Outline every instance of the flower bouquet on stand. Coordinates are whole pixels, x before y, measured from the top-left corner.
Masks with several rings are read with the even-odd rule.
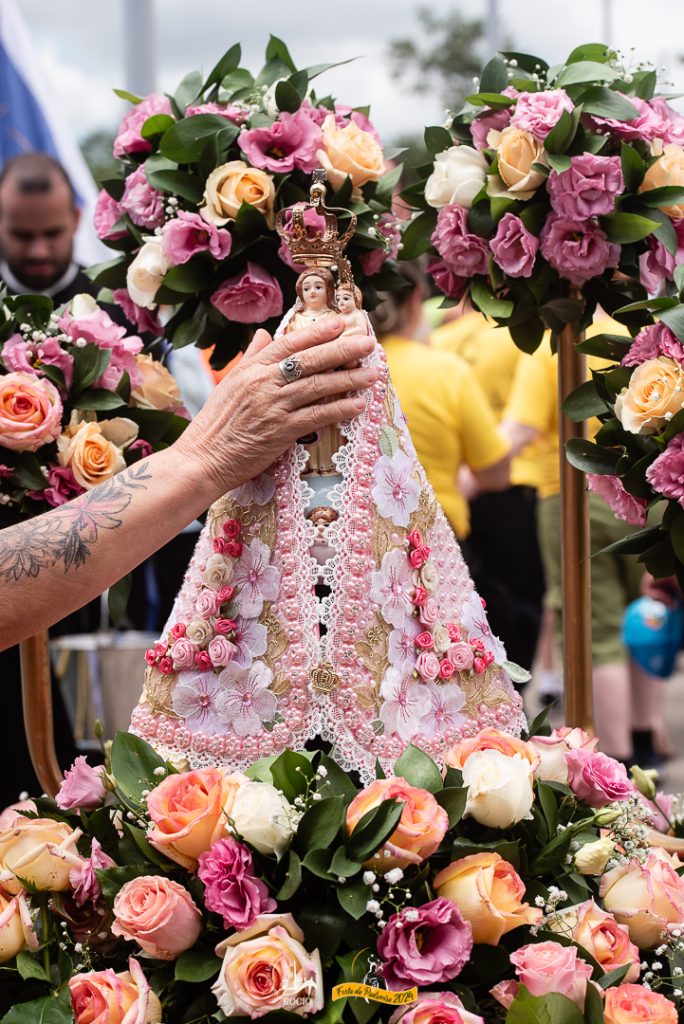
[[[121,94],[135,105],[122,122],[113,148],[121,163],[120,175],[103,183],[94,220],[100,239],[120,253],[115,259],[90,270],[96,282],[109,291],[139,329],[164,333],[175,347],[195,343],[204,348],[214,347],[211,364],[219,368],[242,349],[256,325],[273,329],[294,297],[295,265],[275,230],[276,213],[308,201],[311,171],[324,167],[333,194],[329,204],[350,209],[358,216],[357,230],[346,251],[355,274],[362,283],[365,309],[374,307],[376,291],[393,287],[396,277],[391,268],[399,241],[399,223],[392,213],[392,196],[402,168],[385,169],[388,157],[365,109],[353,109],[314,92],[312,84],[331,64],[297,70],[283,41],[271,36],[266,52],[266,64],[256,76],[240,65],[240,45],[232,46],[206,78],[197,71],[186,76],[172,97],[154,94],[143,98]],[[315,233],[324,225],[312,210],[306,227]]]
[[[534,723],[526,741],[487,728],[452,747],[444,775],[424,752],[410,746],[398,760],[393,778],[382,776],[360,789],[325,752],[285,753],[256,763],[244,773],[209,767],[185,772],[164,761],[137,736],[117,734],[104,767],[92,769],[79,757],[54,800],[44,798],[5,813],[0,838],[0,949],[2,1024],[32,1024],[36,1021],[123,1024],[163,1021],[172,1024],[258,1018],[280,1024],[306,1017],[318,1022],[447,1024],[676,1024],[682,1001],[684,890],[677,859],[650,844],[654,820],[668,828],[674,814],[643,773],[635,772],[643,797],[621,764],[595,750],[596,741],[575,728],[536,736]]]

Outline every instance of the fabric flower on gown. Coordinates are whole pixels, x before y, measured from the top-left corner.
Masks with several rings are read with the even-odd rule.
[[[220,730],[221,726],[217,711],[217,700],[220,690],[218,678],[212,673],[181,672],[179,676],[179,680],[173,691],[172,703],[175,713],[185,720],[185,725],[191,733],[199,732],[212,733]]]
[[[244,507],[248,507],[253,504],[261,506],[271,501],[275,493],[275,479],[272,474],[264,473],[249,481],[233,492],[233,496],[234,500]]]
[[[278,597],[280,582],[280,575],[277,569],[270,565],[270,552],[268,547],[255,537],[247,548],[245,547],[236,565],[232,584],[239,588],[239,606],[242,616],[249,618],[256,618],[262,613],[264,601],[273,601]]]
[[[233,642],[236,648],[236,652],[232,660],[232,665],[239,669],[246,669],[250,667],[254,659],[265,654],[267,647],[267,630],[265,626],[253,620],[249,620],[238,616],[235,621],[236,625],[234,632]]]
[[[411,617],[413,606],[410,599],[414,589],[413,572],[405,552],[396,548],[384,554],[380,569],[375,571],[372,576],[370,594],[371,600],[380,605],[383,618],[396,628],[402,628]]]
[[[422,630],[422,625],[415,617],[404,621],[403,626],[393,629],[389,636],[388,649],[388,658],[390,665],[396,668],[403,674],[410,672],[415,666],[416,659],[415,638]]]
[[[461,689],[455,685],[446,686],[435,683],[430,683],[424,688],[429,692],[431,704],[425,720],[425,735],[429,737],[435,734],[443,735],[462,726],[465,718],[461,712],[465,703],[465,695]]]
[[[216,700],[217,714],[221,721],[240,736],[254,735],[260,731],[263,723],[271,721],[275,715],[277,703],[277,697],[269,688],[273,678],[270,669],[262,663],[257,662],[248,670],[240,670],[232,663],[219,675],[221,690]]]
[[[426,700],[425,687],[410,680],[403,679],[400,673],[393,667],[386,672],[381,685],[380,693],[383,703],[379,712],[379,718],[383,723],[387,732],[395,734],[407,742],[420,733],[426,734],[430,727],[431,704]]]
[[[499,664],[503,664],[507,659],[504,645],[501,641],[492,631],[488,621],[486,613],[479,595],[474,590],[464,605],[462,615],[462,622],[466,629],[469,639],[480,639],[495,656],[495,661]]]
[[[395,525],[407,527],[411,513],[417,509],[419,500],[420,490],[419,484],[412,476],[412,464],[406,455],[399,450],[391,457],[383,456],[379,458],[374,469],[375,483],[371,492],[381,516],[392,521]]]

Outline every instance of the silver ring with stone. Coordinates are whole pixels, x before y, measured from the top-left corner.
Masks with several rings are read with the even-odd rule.
[[[289,356],[279,362],[279,369],[286,383],[292,383],[300,379],[304,373],[300,361],[294,356]]]

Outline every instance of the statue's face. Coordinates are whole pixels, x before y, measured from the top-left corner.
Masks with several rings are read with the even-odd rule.
[[[304,304],[307,309],[316,310],[320,310],[327,307],[326,286],[324,280],[317,275],[310,275],[304,281],[302,285],[302,295]]]
[[[338,309],[344,314],[352,312],[356,309],[354,298],[351,292],[347,290],[339,290],[336,294]]]

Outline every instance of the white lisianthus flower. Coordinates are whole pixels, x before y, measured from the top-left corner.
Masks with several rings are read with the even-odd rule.
[[[126,280],[127,287],[130,297],[137,305],[149,309],[156,308],[155,297],[169,266],[162,253],[161,239],[157,238],[148,238],[128,268]]]
[[[292,808],[282,793],[269,783],[259,782],[249,782],[240,787],[236,795],[230,814],[235,832],[261,853],[281,856],[290,844],[294,832],[295,824]]]
[[[530,762],[519,754],[506,755],[493,748],[475,752],[469,756],[463,768],[463,785],[469,787],[465,814],[473,817],[481,824],[495,828],[505,828],[522,820],[533,818],[530,812],[534,799],[532,784],[533,770]]]
[[[475,197],[480,191],[485,181],[488,167],[485,157],[473,147],[462,145],[452,147],[436,155],[433,172],[426,181],[425,198],[430,206],[438,208],[448,205],[457,204],[467,209],[471,207]]]

